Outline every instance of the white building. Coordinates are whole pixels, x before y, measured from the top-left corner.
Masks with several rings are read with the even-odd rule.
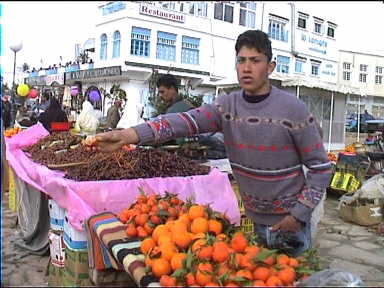
[[[88,35],[95,39],[94,71],[66,72],[65,83],[70,86],[81,80],[83,87],[97,86],[109,90],[113,84],[119,84],[128,94],[128,103],[142,102],[147,103],[148,96],[154,91],[156,75],[170,73],[179,78],[181,86],[192,87],[191,94],[207,95],[207,101],[213,98],[221,88],[237,85],[235,66],[235,42],[239,34],[249,29],[259,29],[269,34],[272,43],[273,57],[277,64],[275,72],[271,76],[275,85],[291,91],[307,103],[311,111],[319,121],[324,131],[324,141],[343,146],[344,134],[345,96],[340,94],[353,88],[338,85],[338,69],[337,24],[325,15],[317,15],[316,12],[300,8],[301,2],[262,2],[208,1],[204,2],[190,1],[160,1],[154,2],[126,1],[112,1],[99,6],[99,18],[95,19],[95,35]],[[104,110],[105,115],[110,103],[106,103]]]
[[[339,82],[347,86],[354,88],[360,92],[349,96],[348,95],[347,110],[347,114],[358,113],[362,113],[366,110],[376,118],[384,118],[384,55],[377,55],[359,52],[340,50]]]

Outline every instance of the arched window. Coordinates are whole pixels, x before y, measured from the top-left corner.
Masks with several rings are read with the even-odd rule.
[[[104,34],[102,34],[100,40],[101,40],[100,49],[100,59],[103,60],[107,58],[107,36],[104,32]]]
[[[116,58],[120,57],[120,42],[121,38],[120,37],[120,33],[119,31],[115,31],[113,35],[113,53],[112,58]]]

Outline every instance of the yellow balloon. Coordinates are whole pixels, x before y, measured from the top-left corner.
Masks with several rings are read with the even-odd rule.
[[[20,96],[24,97],[28,95],[29,91],[30,90],[28,85],[26,84],[20,84],[17,89],[17,94]]]

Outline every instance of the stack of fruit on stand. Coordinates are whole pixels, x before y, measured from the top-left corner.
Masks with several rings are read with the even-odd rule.
[[[4,131],[4,136],[8,138],[11,138],[12,136],[17,134],[22,131],[22,128],[18,127],[13,127],[15,128],[11,128]]]
[[[142,190],[136,202],[119,214],[120,221],[127,224],[126,232],[129,237],[142,237],[140,250],[145,256],[147,271],[157,277],[162,287],[186,286],[191,287],[208,287],[221,286],[225,287],[264,286],[293,286],[299,280],[306,278],[315,271],[306,257],[291,257],[276,250],[270,250],[258,244],[256,236],[245,234],[229,222],[225,215],[212,210],[208,205],[201,205],[194,203],[189,198],[186,203],[177,198],[175,194],[166,193],[164,197],[157,195],[146,195]]]
[[[352,153],[356,153],[356,150],[353,144],[352,144],[345,146],[344,151],[347,152]]]
[[[333,162],[337,162],[337,158],[336,154],[332,152],[328,152],[327,154],[328,158],[329,161]]]

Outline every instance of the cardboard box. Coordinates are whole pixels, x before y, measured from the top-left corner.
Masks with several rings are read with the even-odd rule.
[[[50,230],[48,233],[48,240],[50,249],[50,253],[51,261],[52,265],[58,267],[64,267],[65,263],[65,246],[63,238],[63,232]]]
[[[345,203],[344,202],[340,203],[340,210],[339,210],[341,218],[346,221],[355,223],[364,226],[369,226],[381,223],[383,221],[384,203],[384,199],[358,199],[353,202],[349,204]]]
[[[52,230],[64,231],[64,222],[65,208],[60,207],[56,201],[52,199],[48,199],[48,204],[50,219],[50,226]]]
[[[62,282],[65,274],[65,268],[63,267],[58,267],[54,265],[51,263],[49,263],[48,272],[48,285],[49,287],[53,287],[62,286]]]
[[[66,246],[65,251],[66,256],[65,267],[65,280],[63,284],[79,285],[82,283],[90,283],[89,278],[88,250],[73,250]]]
[[[81,231],[79,231],[76,229],[69,223],[67,210],[65,210],[64,219],[64,239],[66,246],[67,246],[73,250],[75,249],[78,250],[82,250],[87,249],[87,244],[88,246],[86,232],[85,230]]]

